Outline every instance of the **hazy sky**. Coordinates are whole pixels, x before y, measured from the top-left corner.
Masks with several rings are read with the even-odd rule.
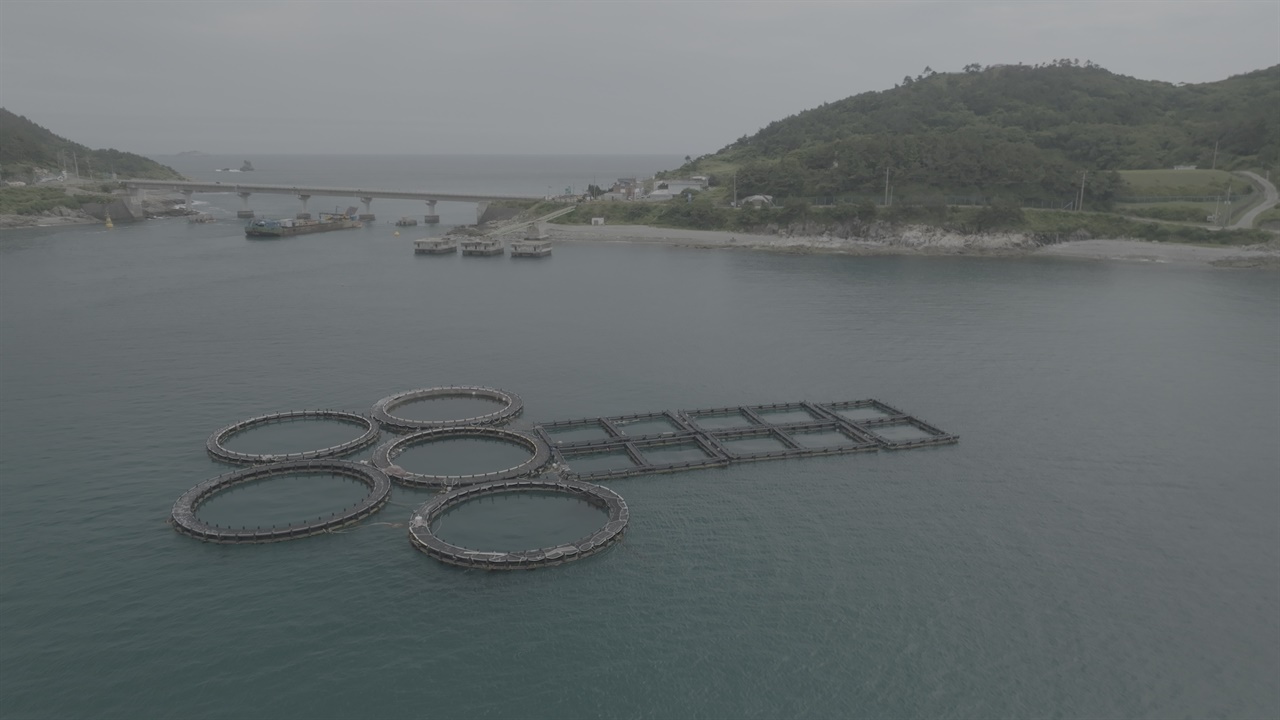
[[[1061,57],[1089,59],[1120,74],[1176,82],[1206,82],[1280,63],[1280,0],[1101,2],[661,2],[485,2],[281,2],[222,0],[109,1],[0,0],[0,105],[86,145],[155,154],[191,150],[234,153],[708,153],[779,118],[860,92],[885,89],[926,67],[952,72],[969,63],[1038,63]]]

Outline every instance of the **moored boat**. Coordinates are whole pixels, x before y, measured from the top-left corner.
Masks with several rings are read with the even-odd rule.
[[[284,219],[280,220],[257,220],[246,225],[245,231],[246,237],[254,237],[275,238],[335,230],[358,228],[363,226],[362,222],[347,215],[339,214],[322,213],[319,220]]]

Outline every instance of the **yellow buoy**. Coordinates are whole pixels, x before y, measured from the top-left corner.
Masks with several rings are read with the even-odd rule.
[[[400,235],[399,231],[394,231],[393,235],[396,237],[399,237]]]
[[[105,228],[113,228],[114,226],[110,217],[109,212],[104,212],[105,216]]]

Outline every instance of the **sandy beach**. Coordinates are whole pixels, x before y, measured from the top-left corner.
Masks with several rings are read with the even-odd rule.
[[[1039,247],[1023,235],[1015,233],[967,236],[927,227],[908,228],[894,238],[873,240],[849,239],[827,236],[783,236],[628,225],[596,226],[547,224],[546,231],[556,240],[646,243],[693,247],[754,249],[788,252],[825,252],[859,255],[1041,255],[1096,260],[1205,265],[1228,267],[1280,267],[1280,242],[1274,241],[1265,246],[1219,247],[1119,239],[1097,239],[1074,241]]]

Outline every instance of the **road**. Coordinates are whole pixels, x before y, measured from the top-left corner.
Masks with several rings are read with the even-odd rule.
[[[1237,221],[1230,226],[1233,229],[1247,229],[1252,227],[1257,216],[1275,206],[1280,198],[1276,186],[1264,178],[1252,172],[1243,171],[1239,173],[1246,176],[1264,189],[1265,199],[1255,207],[1247,212]]]

